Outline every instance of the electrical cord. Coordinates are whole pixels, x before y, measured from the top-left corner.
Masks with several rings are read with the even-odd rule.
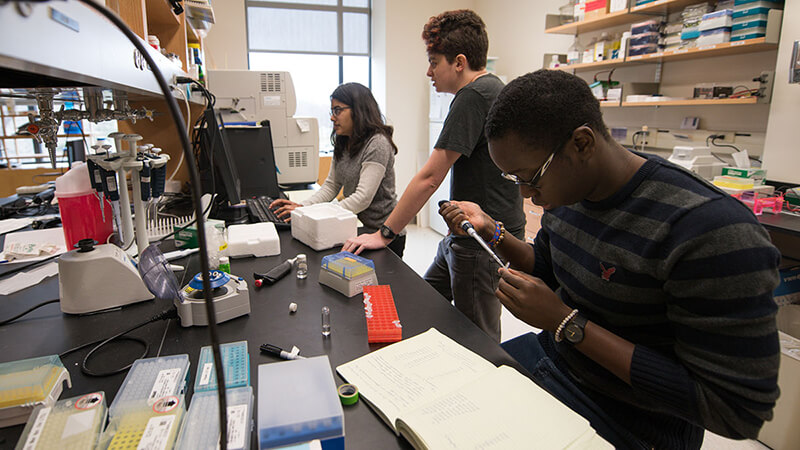
[[[65,351],[58,355],[62,360],[65,356],[95,344],[98,344],[89,351],[80,364],[81,372],[87,375],[97,377],[103,377],[113,375],[124,372],[132,366],[133,362],[123,367],[103,372],[97,372],[88,368],[88,362],[92,355],[111,341],[122,339],[131,340],[142,344],[145,349],[142,355],[138,359],[145,358],[149,351],[149,344],[142,339],[134,337],[124,336],[129,333],[148,324],[162,320],[167,320],[178,317],[177,309],[173,308],[163,311],[129,328],[122,332],[108,338],[96,340]]]
[[[59,302],[59,299],[52,299],[54,300],[49,300],[36,305],[21,313],[15,316],[0,322],[0,326],[3,326],[9,323],[13,322],[22,317],[46,305]]]
[[[192,195],[196,211],[202,211],[202,205],[200,191],[200,178],[196,165],[191,158],[191,145],[176,101],[170,93],[169,87],[158,66],[142,42],[118,16],[104,6],[97,3],[93,0],[78,0],[101,14],[118,28],[138,50],[149,66],[158,83],[178,132],[182,147],[185,153],[192,185]],[[220,433],[227,433],[227,404],[225,392],[225,379],[216,320],[215,306],[211,297],[210,275],[207,246],[207,238],[203,222],[202,215],[198,214],[196,218],[198,224],[197,229],[204,298],[208,320],[208,328],[214,359],[215,373],[220,387],[217,391],[219,410]],[[220,439],[220,446],[221,450],[227,450],[227,439]]]

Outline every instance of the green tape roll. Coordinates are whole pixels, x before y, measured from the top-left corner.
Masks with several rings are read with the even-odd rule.
[[[358,400],[358,390],[356,386],[351,384],[343,384],[338,387],[338,393],[341,403],[346,406],[355,404]]]

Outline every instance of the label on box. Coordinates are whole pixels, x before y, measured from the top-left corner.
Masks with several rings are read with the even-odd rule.
[[[247,431],[246,427],[247,419],[247,405],[238,405],[236,406],[231,406],[227,408],[228,431],[227,436],[228,442],[227,446],[231,449],[237,449],[244,448],[246,435]]]
[[[199,385],[202,386],[208,385],[210,381],[211,375],[213,368],[213,364],[211,363],[205,363],[203,367]]]
[[[178,385],[181,369],[177,368],[172,369],[167,369],[159,371],[155,382],[148,397],[148,405],[152,405],[158,399],[165,396],[174,394]]]
[[[167,447],[171,429],[175,419],[173,414],[168,416],[162,416],[154,417],[149,420],[136,450],[161,450]]]
[[[61,438],[63,440],[71,436],[82,433],[91,429],[96,415],[96,410],[92,409],[72,414],[66,420]]]

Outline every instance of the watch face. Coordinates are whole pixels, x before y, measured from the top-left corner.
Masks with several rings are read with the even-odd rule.
[[[390,228],[384,225],[380,227],[380,231],[381,235],[386,238],[389,239],[393,238],[395,234]]]
[[[563,334],[565,339],[569,342],[574,344],[578,343],[582,341],[584,336],[584,332],[582,327],[574,323],[569,323],[565,328]]]

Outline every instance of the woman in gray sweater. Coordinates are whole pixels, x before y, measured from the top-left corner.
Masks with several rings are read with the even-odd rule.
[[[397,148],[392,139],[393,127],[385,124],[378,105],[369,89],[358,83],[345,83],[336,88],[331,95],[331,118],[333,125],[331,140],[334,150],[334,155],[328,176],[320,189],[310,198],[298,203],[283,199],[275,200],[270,206],[278,216],[289,222],[291,211],[301,206],[333,201],[342,189],[344,198],[338,204],[355,213],[364,226],[362,232],[371,233],[378,230],[396,205],[394,161]],[[405,233],[403,230],[388,247],[401,258],[405,245]]]

